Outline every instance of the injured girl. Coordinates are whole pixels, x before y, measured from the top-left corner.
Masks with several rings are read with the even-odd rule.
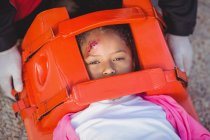
[[[130,95],[121,97],[116,99],[104,100],[90,104],[87,108],[77,113],[65,115],[59,123],[54,131],[53,136],[53,140],[73,140],[77,139],[84,140],[137,140],[141,139],[148,140],[155,140],[159,139],[166,140],[205,140],[210,139],[210,133],[198,122],[189,115],[186,112],[174,99],[169,96],[163,95],[149,96],[139,95]],[[135,69],[139,66],[135,60],[134,45],[131,33],[128,25],[114,25],[110,26],[101,27],[88,31],[77,36],[77,40],[80,47],[81,53],[88,72],[91,79],[98,79],[121,74],[125,74],[137,70]]]

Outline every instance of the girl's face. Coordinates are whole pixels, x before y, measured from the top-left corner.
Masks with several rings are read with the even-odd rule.
[[[84,42],[81,45],[81,49],[84,60],[86,64],[87,69],[91,78],[92,79],[96,79],[114,75],[122,74],[127,73],[133,71],[134,67],[134,63],[133,63],[131,50],[129,48],[126,44],[124,40],[123,40],[113,31],[108,31],[94,30],[86,37]]]

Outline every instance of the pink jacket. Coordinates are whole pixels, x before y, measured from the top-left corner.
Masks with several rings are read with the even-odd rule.
[[[186,112],[174,99],[169,96],[161,95],[157,95],[159,96],[144,96],[143,98],[146,100],[161,106],[164,110],[166,112],[166,116],[167,120],[171,123],[174,128],[176,129],[177,133],[181,139],[182,140],[210,140],[210,132],[209,132],[198,122],[188,114]],[[66,114],[61,120],[58,124],[54,131],[53,135],[53,139],[56,140],[79,140],[79,138],[75,132],[73,127],[71,126],[71,122],[70,115],[72,114]]]

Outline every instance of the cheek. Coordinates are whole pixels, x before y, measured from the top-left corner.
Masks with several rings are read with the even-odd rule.
[[[89,75],[91,79],[97,79],[101,77],[101,72],[100,67],[96,65],[94,66],[89,66],[87,65],[86,67],[88,71]]]
[[[116,68],[117,74],[123,74],[128,73],[133,71],[133,65],[132,60],[128,60],[122,63],[120,63],[115,66]]]

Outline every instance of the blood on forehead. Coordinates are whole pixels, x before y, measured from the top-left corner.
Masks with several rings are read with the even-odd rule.
[[[86,48],[85,56],[88,57],[91,50],[96,48],[97,43],[98,45],[99,40],[100,39],[96,40],[92,40],[88,42],[88,46]]]

